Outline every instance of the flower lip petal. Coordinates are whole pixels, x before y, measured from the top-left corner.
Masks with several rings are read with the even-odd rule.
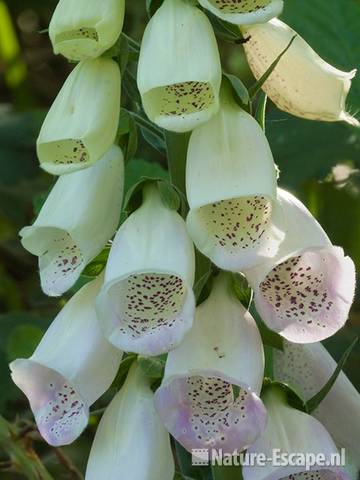
[[[54,226],[42,226],[34,225],[32,226],[23,228],[20,232],[21,240],[24,247],[33,254],[39,256],[39,264],[42,288],[45,293],[50,296],[60,296],[72,286],[80,276],[81,273],[86,264],[82,251],[78,243],[68,231]]]
[[[350,480],[347,474],[342,469],[337,467],[321,466],[313,466],[309,467],[309,470],[305,471],[303,466],[281,466],[269,475],[263,477],[259,480]]]
[[[255,302],[260,314],[269,327],[282,335],[288,340],[297,343],[310,343],[326,339],[338,331],[346,322],[354,294],[355,284],[355,268],[351,258],[345,257],[342,248],[330,246],[330,247],[309,248],[293,254],[280,262],[258,282],[255,288]]]
[[[169,432],[189,451],[195,448],[220,448],[226,453],[233,453],[235,449],[239,452],[249,447],[264,430],[266,422],[266,410],[260,399],[248,386],[213,370],[194,370],[187,375],[176,375],[169,377],[155,393],[155,406],[159,415]],[[234,386],[236,387],[238,396],[234,403]]]
[[[192,326],[195,308],[195,299],[191,286],[183,279],[175,273],[156,270],[139,270],[114,279],[105,284],[97,300],[97,309],[99,317],[104,319],[101,324],[107,339],[121,350],[135,352],[143,355],[154,356],[168,352],[177,346]]]
[[[10,364],[12,378],[15,383],[25,394],[28,398],[40,432],[43,438],[52,446],[58,446],[70,444],[77,438],[87,426],[89,415],[89,409],[86,403],[74,385],[54,370],[32,360],[18,359]]]

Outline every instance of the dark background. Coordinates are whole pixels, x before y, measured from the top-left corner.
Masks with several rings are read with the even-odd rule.
[[[72,67],[65,59],[53,55],[46,31],[51,14],[56,4],[54,0],[0,0],[0,414],[12,422],[17,416],[31,424],[32,418],[26,400],[11,383],[7,363],[17,357],[29,356],[49,323],[66,299],[48,299],[40,290],[36,259],[22,249],[18,237],[18,230],[31,223],[54,180],[39,169],[34,146],[44,115]],[[335,244],[343,246],[347,254],[351,255],[360,271],[360,131],[343,124],[319,123],[293,118],[277,110],[269,103],[267,126],[267,132],[275,158],[281,170],[280,185],[290,190],[302,199],[320,221]],[[360,2],[356,0],[285,0],[285,10],[282,18],[299,32],[324,59],[344,71],[360,67]],[[45,446],[33,432],[34,446],[56,479],[80,478],[73,468],[71,461],[83,471],[97,419],[92,417],[89,429],[75,444],[60,451]],[[337,360],[356,335],[360,333],[360,300],[357,296],[347,327],[325,343]],[[249,85],[253,80],[246,64],[241,46],[220,41],[224,70],[239,76]],[[147,19],[144,0],[128,0],[124,31],[139,41]],[[353,352],[345,368],[352,381],[360,389],[359,357],[360,349],[359,345]],[[165,158],[141,140],[136,158],[165,165]],[[360,111],[360,76],[354,81],[348,103],[351,114]],[[129,183],[135,170],[143,168],[144,163],[133,161],[127,172]],[[24,478],[14,473],[0,473],[1,479]],[[2,458],[0,441],[0,463]],[[11,21],[9,30],[8,15]]]

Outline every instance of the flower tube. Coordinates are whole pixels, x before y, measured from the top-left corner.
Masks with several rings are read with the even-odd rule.
[[[260,23],[269,21],[271,19],[280,15],[283,9],[283,0],[249,0],[245,1],[233,0],[199,0],[199,2],[202,6],[221,19],[238,25],[247,25]]]
[[[275,258],[244,272],[253,290],[256,308],[268,327],[292,342],[299,343],[310,343],[322,340],[331,336],[344,326],[353,300],[355,287],[355,268],[351,259],[345,256],[342,248],[333,246],[323,229],[302,203],[288,192],[278,189],[279,201],[284,213],[286,236]]]
[[[346,111],[345,102],[351,86],[351,80],[356,75],[356,70],[349,72],[340,71],[324,61],[296,32],[284,23],[277,19],[273,19],[268,23],[242,27],[242,33],[250,38],[244,45],[245,51],[249,65],[256,79],[260,79],[270,66],[287,46],[295,35],[297,35],[291,46],[264,84],[263,89],[279,109],[296,116],[313,120],[332,121],[345,121],[358,127],[359,122]]]
[[[137,365],[132,365],[125,384],[109,405],[99,425],[91,451],[86,472],[86,480],[98,480],[102,478],[109,480],[116,480],[120,478],[135,480],[173,480],[175,470],[169,435],[164,428],[159,419],[154,408],[153,394],[146,378],[142,373]]]
[[[98,278],[85,286],[67,303],[52,323],[32,356],[28,359],[18,359],[10,364],[13,380],[28,398],[41,435],[50,445],[57,446],[70,444],[80,435],[87,425],[89,416],[89,407],[109,388],[115,377],[123,354],[104,339],[100,330],[94,306],[94,300],[104,279]]]
[[[53,15],[49,27],[49,33],[55,54],[61,54],[70,60],[77,61],[97,57],[114,45],[122,30],[125,10],[125,0],[103,0],[100,2],[97,0],[60,0],[58,3]]]
[[[311,416],[288,406],[286,398],[286,394],[277,387],[270,387],[262,397],[268,413],[268,420],[265,432],[247,451],[250,456],[261,455],[268,459],[274,459],[274,451],[280,452],[289,463],[285,466],[280,466],[279,461],[267,462],[265,466],[257,464],[251,466],[247,465],[243,467],[243,474],[244,480],[293,480],[298,478],[305,480],[348,480],[348,476],[341,467],[334,466],[334,456],[338,451],[332,439],[321,423]],[[323,456],[324,463],[312,465],[301,464],[301,458],[309,454]],[[290,455],[295,455],[292,462]],[[296,458],[300,458],[296,463]],[[325,462],[329,462],[327,467]]]
[[[186,174],[186,189],[190,210],[187,220],[187,227],[190,235],[198,249],[220,268],[236,272],[249,268],[275,255],[283,238],[283,233],[276,228],[274,218],[278,213],[276,209],[276,171],[271,151],[265,135],[255,119],[231,101],[223,100],[219,113],[204,125],[194,130],[191,136],[188,150]]]
[[[192,326],[195,307],[194,295],[192,289],[195,271],[194,249],[191,241],[187,234],[184,222],[178,213],[167,208],[163,203],[155,184],[147,184],[144,189],[144,200],[142,206],[129,217],[120,228],[113,243],[106,268],[105,281],[97,302],[98,315],[105,334],[109,341],[123,350],[150,356],[165,353],[177,345]]]
[[[62,176],[57,181],[41,210],[38,217],[33,225],[23,228],[20,232],[23,246],[31,253],[38,256],[42,290],[48,295],[53,296],[61,295],[74,285],[86,265],[99,253],[114,234],[118,225],[123,194],[124,173],[123,156],[120,147],[113,146],[100,161],[90,168]]]
[[[285,341],[283,352],[278,351],[274,352],[274,374],[276,379],[293,386],[307,402],[314,396],[324,387],[338,366],[324,346],[320,343],[301,345]],[[360,433],[360,395],[342,371],[330,391],[313,413],[316,418],[323,423],[339,447],[346,449],[347,457],[353,457],[355,466],[360,470],[360,447],[359,443]]]
[[[120,100],[121,80],[119,67],[114,60],[103,58],[99,58],[82,62],[76,66],[67,79],[49,111],[46,117],[37,140],[37,151],[41,167],[48,172],[55,175],[60,175],[89,167],[102,157],[114,142],[116,136],[120,111]]]
[[[252,444],[265,428],[266,418],[266,411],[259,397],[263,379],[264,365],[264,354],[260,335],[255,322],[251,316],[237,300],[231,291],[225,276],[221,276],[216,280],[210,297],[197,308],[195,321],[192,330],[178,348],[169,353],[162,384],[155,394],[155,407],[167,430],[189,451],[200,448],[219,449],[226,453],[240,452]]]
[[[141,47],[137,80],[145,111],[150,119],[160,127],[177,132],[188,131],[205,122],[217,111],[219,104],[218,99],[222,73],[219,54],[215,36],[210,23],[205,14],[195,6],[183,0],[165,0],[147,25],[143,38]]]

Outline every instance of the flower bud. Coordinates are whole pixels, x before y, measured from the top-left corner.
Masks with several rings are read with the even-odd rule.
[[[186,174],[186,188],[190,211],[187,220],[187,227],[190,235],[198,249],[220,268],[237,272],[261,262],[275,255],[284,235],[276,228],[272,218],[278,213],[273,209],[276,204],[276,171],[271,151],[265,135],[256,120],[234,103],[223,101],[219,112],[206,124],[197,128],[191,135],[188,151]]]
[[[151,480],[172,480],[174,476],[174,460],[172,454],[169,435],[164,428],[154,409],[154,396],[146,379],[136,364],[131,367],[125,384],[109,405],[100,422],[91,451],[86,472],[86,480],[112,479]]]
[[[216,280],[210,297],[197,308],[195,321],[192,329],[178,348],[169,353],[162,384],[155,394],[155,407],[167,430],[189,451],[200,448],[221,449],[225,453],[240,452],[252,444],[265,428],[266,412],[259,396],[263,380],[264,366],[264,354],[260,335],[255,322],[251,316],[237,300],[230,290],[226,277],[221,276]]]
[[[348,476],[341,467],[334,466],[334,454],[338,453],[336,446],[327,431],[319,421],[307,414],[290,407],[287,403],[285,393],[277,387],[271,387],[264,392],[263,399],[268,415],[268,420],[265,432],[247,451],[249,455],[255,457],[260,455],[268,459],[273,459],[273,462],[269,461],[264,464],[247,465],[243,467],[243,474],[244,480],[292,480],[297,478],[305,480],[315,479],[320,480],[348,480]],[[303,464],[300,459],[310,455],[321,456],[324,460],[321,465]],[[280,453],[289,462],[285,465],[279,465],[279,457],[274,458],[275,452]],[[291,462],[291,455],[295,455]],[[298,457],[301,461],[295,461]]]
[[[255,303],[257,310],[268,327],[292,342],[299,343],[309,343],[320,341],[333,335],[345,324],[353,300],[355,287],[355,268],[351,259],[345,256],[342,248],[333,246],[323,229],[302,203],[288,192],[278,189],[279,203],[283,211],[284,224],[282,228],[286,233],[285,239],[275,257],[251,269],[244,272],[254,292]]]
[[[316,343],[304,345],[294,344],[285,340],[283,352],[274,350],[274,374],[276,379],[290,385],[307,401],[317,394],[327,383],[337,368],[336,363],[326,349],[321,343]],[[332,388],[313,413],[316,418],[323,423],[339,447],[346,449],[346,457],[353,457],[355,466],[360,470],[360,446],[359,442],[360,434],[360,395],[345,374],[341,372]]]
[[[296,35],[295,39],[270,76],[263,85],[263,89],[279,109],[296,116],[313,120],[332,121],[345,121],[358,127],[359,122],[346,112],[345,102],[351,86],[351,79],[356,75],[356,70],[349,72],[343,72],[326,63],[296,32],[284,23],[276,18],[267,23],[243,27],[242,31],[249,39],[244,45],[245,52],[251,69],[256,79],[260,79],[280,54],[289,44],[292,38]]]
[[[218,99],[222,73],[219,54],[215,36],[210,23],[205,14],[196,7],[183,0],[165,0],[147,25],[143,38],[141,47],[137,80],[145,111],[149,118],[159,126],[171,131],[180,132],[188,131],[205,122],[217,111],[219,103]]]
[[[120,228],[113,243],[106,268],[105,282],[97,302],[97,310],[106,338],[120,349],[149,356],[162,354],[175,347],[183,338],[192,325],[195,307],[194,295],[192,289],[195,271],[194,249],[191,241],[187,234],[184,221],[177,212],[166,207],[162,202],[156,186],[150,183],[144,190],[144,200],[142,206],[129,217]]]
[[[122,30],[125,10],[125,0],[60,0],[53,14],[49,27],[49,33],[55,54],[61,54],[70,60],[77,61],[97,57],[114,45]]]
[[[120,111],[120,98],[121,80],[119,66],[112,59],[99,58],[93,60],[89,60],[79,63],[69,76],[49,111],[41,129],[37,142],[37,151],[41,167],[48,172],[58,175],[89,167],[102,157],[114,142],[116,136]]]
[[[281,14],[283,7],[283,0],[248,0],[245,2],[237,0],[199,0],[199,2],[202,6],[221,19],[238,25],[247,25],[265,22]]]
[[[70,444],[80,435],[87,425],[89,414],[89,407],[109,388],[115,377],[119,367],[122,354],[104,339],[100,330],[93,302],[103,281],[101,277],[85,286],[68,302],[55,319],[45,334],[33,355],[28,359],[18,359],[10,364],[13,380],[28,398],[41,435],[50,445],[57,446]]]
[[[123,193],[124,173],[123,156],[120,147],[113,146],[100,161],[88,169],[68,174],[60,177],[51,191],[34,224],[21,230],[22,244],[28,251],[39,257],[39,264],[41,283],[44,293],[51,296],[60,296],[74,285],[85,267],[104,247],[114,234],[119,222]]]

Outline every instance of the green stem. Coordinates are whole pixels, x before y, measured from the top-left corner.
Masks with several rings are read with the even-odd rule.
[[[35,451],[18,436],[16,429],[1,416],[0,417],[0,446],[8,456],[14,468],[22,474],[29,480],[53,480],[53,477],[49,473],[41,462]]]

